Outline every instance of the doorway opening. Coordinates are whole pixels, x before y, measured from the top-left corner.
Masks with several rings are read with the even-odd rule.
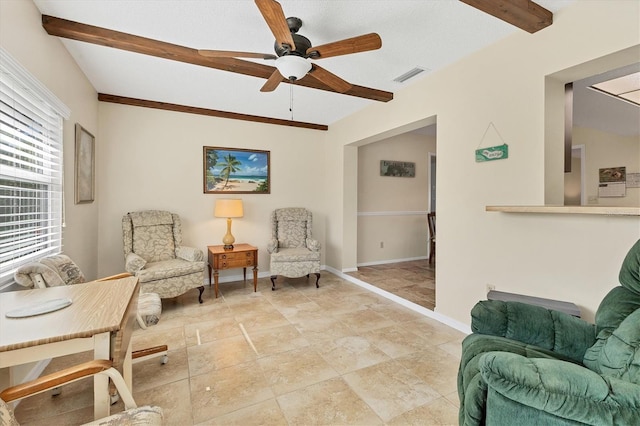
[[[433,121],[427,125],[358,145],[357,156],[357,271],[348,271],[347,274],[427,309],[435,310],[435,262],[429,265],[429,251],[430,247],[427,214],[435,210],[436,198],[436,125]],[[391,162],[404,163],[415,172],[405,176],[389,176],[381,172],[381,165]]]

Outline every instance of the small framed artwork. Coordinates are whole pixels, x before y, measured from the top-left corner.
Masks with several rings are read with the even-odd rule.
[[[270,152],[268,151],[204,146],[203,151],[203,171],[204,193],[221,194],[270,194]]]
[[[95,198],[95,137],[80,125],[76,122],[75,129],[75,200],[76,204],[89,203],[93,202]]]
[[[380,160],[380,176],[407,177],[415,177],[415,163],[411,162],[394,161],[384,160]]]

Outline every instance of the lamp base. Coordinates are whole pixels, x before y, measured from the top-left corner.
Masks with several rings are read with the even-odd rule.
[[[233,250],[234,248],[235,247],[231,244],[225,244],[223,247],[224,250]]]

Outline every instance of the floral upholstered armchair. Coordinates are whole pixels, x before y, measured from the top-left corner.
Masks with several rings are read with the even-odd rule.
[[[304,208],[284,208],[273,211],[271,218],[272,238],[267,247],[268,251],[271,255],[270,267],[272,290],[275,290],[275,281],[278,275],[293,278],[308,276],[312,273],[316,275],[316,288],[319,288],[320,268],[320,243],[312,237],[312,213]]]
[[[195,248],[182,246],[181,223],[179,215],[165,211],[150,210],[129,213],[123,217],[122,222],[125,263],[126,271],[138,277],[140,282],[142,292],[149,293],[156,293],[162,298],[172,298],[180,295],[194,288],[199,288],[199,302],[202,303],[205,264],[203,251]]]

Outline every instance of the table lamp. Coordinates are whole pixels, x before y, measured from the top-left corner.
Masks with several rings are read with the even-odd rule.
[[[232,250],[235,239],[231,233],[232,218],[243,217],[243,204],[241,199],[217,199],[215,204],[214,213],[215,217],[227,217],[227,231],[222,240],[225,250]]]

